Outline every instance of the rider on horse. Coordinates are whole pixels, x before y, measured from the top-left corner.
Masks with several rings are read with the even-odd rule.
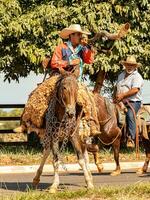
[[[104,36],[111,40],[116,40],[121,38],[126,35],[130,27],[131,26],[127,23],[120,29],[119,33],[111,34],[105,31],[101,31],[95,35],[92,39],[88,40],[88,36],[90,33],[82,30],[79,24],[70,25],[68,28],[64,28],[60,33],[60,37],[67,40],[63,43],[57,46],[51,59],[47,57],[43,60],[42,64],[44,68],[50,67],[51,69],[50,77],[42,82],[40,85],[39,83],[36,89],[31,93],[25,106],[23,113],[21,117],[21,126],[16,128],[14,131],[17,132],[25,132],[23,131],[31,132],[31,131],[43,133],[44,129],[44,124],[45,116],[48,107],[49,101],[52,97],[55,90],[55,86],[61,74],[64,74],[62,71],[68,71],[65,74],[72,73],[75,69],[75,74],[78,75],[80,74],[80,81],[82,76],[83,65],[84,63],[91,64],[94,62],[94,56],[95,52],[92,46],[96,40],[100,39]],[[93,93],[90,93],[84,84],[80,83],[78,84],[79,88],[77,97],[78,99],[77,104],[82,110],[83,115],[81,122],[81,128],[88,136],[91,135],[93,136],[101,134],[98,120],[96,107],[93,100]],[[83,127],[86,127],[86,131],[85,131]]]
[[[50,61],[48,65],[44,65],[44,67],[51,67],[52,71],[51,74],[53,75],[58,74],[60,70],[65,70],[69,72],[71,72],[75,70],[79,70],[80,77],[79,78],[80,82],[82,80],[82,76],[83,66],[84,63],[88,64],[92,64],[94,61],[94,55],[95,51],[94,51],[93,47],[87,44],[88,40],[87,34],[88,35],[92,34],[90,33],[82,30],[79,24],[72,24],[74,25],[70,25],[68,28],[64,28],[60,33],[61,38],[66,40],[65,42],[57,46],[55,50],[51,59],[51,63]],[[92,136],[100,133],[99,128],[99,127],[96,122],[97,122],[96,116],[92,116],[91,112],[87,116],[85,112],[85,117],[86,121],[90,124],[90,131]]]
[[[133,148],[135,145],[134,140],[135,142],[136,134],[136,115],[141,106],[142,98],[141,94],[143,85],[143,79],[141,75],[139,73],[137,69],[141,64],[136,62],[136,58],[134,56],[130,56],[128,57],[127,57],[126,61],[121,61],[121,63],[125,68],[125,70],[118,76],[117,85],[116,98],[115,96],[114,102],[117,103],[122,101],[125,105],[127,109],[126,116],[127,131],[129,138],[128,136],[127,146]]]

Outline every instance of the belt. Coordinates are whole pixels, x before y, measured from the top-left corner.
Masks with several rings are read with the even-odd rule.
[[[128,105],[128,102],[131,103],[141,103],[141,101],[130,101],[123,103],[126,105]]]
[[[128,101],[131,103],[141,103],[141,101]]]

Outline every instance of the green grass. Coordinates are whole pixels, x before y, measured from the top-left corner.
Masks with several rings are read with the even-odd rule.
[[[26,146],[1,146],[0,149],[0,165],[24,165],[39,164],[42,156],[42,149],[39,149]],[[106,148],[108,149],[104,148],[99,152],[99,157],[102,163],[103,162],[114,162],[113,154],[112,149]],[[120,153],[120,161],[136,161],[136,156],[135,151],[133,151],[126,149],[122,149]],[[63,155],[65,164],[66,163],[73,163],[77,162],[77,160],[76,156],[72,150],[66,150],[64,154]],[[144,161],[145,157],[143,150],[141,150],[140,156],[139,160],[140,160]],[[94,162],[92,154],[90,154],[90,162]],[[52,162],[51,158],[50,156],[46,163],[48,164]]]
[[[150,183],[136,183],[138,184],[134,184],[127,186],[106,186],[100,187],[90,191],[88,191],[85,189],[83,189],[75,191],[63,191],[53,195],[45,191],[29,191],[23,194],[15,194],[10,196],[0,197],[4,200],[66,200],[70,199],[75,200],[100,200],[105,199],[110,200],[146,200],[150,199]]]
[[[26,146],[2,146],[0,149],[0,165],[22,165],[35,164],[39,163],[42,155],[42,150],[38,149],[30,148]]]

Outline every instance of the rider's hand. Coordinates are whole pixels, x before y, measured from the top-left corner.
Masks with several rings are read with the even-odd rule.
[[[116,97],[115,101],[118,102],[122,101],[124,98],[124,94],[122,92],[121,94],[117,94]]]
[[[79,65],[80,63],[80,59],[78,58],[76,59],[74,59],[69,62],[69,65]]]
[[[49,67],[50,57],[45,57],[42,62],[42,65],[44,69],[48,68]]]
[[[81,39],[81,45],[86,46],[88,43],[88,37],[85,37]]]

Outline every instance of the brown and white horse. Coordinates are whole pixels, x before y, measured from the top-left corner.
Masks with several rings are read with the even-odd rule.
[[[66,136],[72,143],[76,152],[79,164],[81,167],[84,173],[85,180],[87,185],[87,188],[93,188],[93,182],[91,173],[88,167],[88,162],[86,149],[82,142],[80,138],[78,129],[77,125],[78,117],[79,117],[76,111],[76,106],[78,87],[77,78],[79,73],[75,71],[74,73],[69,73],[62,71],[62,76],[61,78],[56,85],[56,101],[55,105],[54,110],[55,119],[57,119],[59,125],[63,120],[64,126],[68,123],[68,121],[74,118],[75,116],[75,120],[74,123],[77,123],[75,127],[70,130],[66,132],[63,132],[63,126],[61,127],[57,127],[59,132],[57,136],[52,133],[46,133],[44,134],[48,136],[44,140],[45,145],[46,147],[46,143],[50,145],[43,149],[45,150],[44,151],[43,156],[39,169],[37,171],[36,175],[33,180],[33,185],[35,186],[39,183],[40,179],[40,176],[43,170],[44,165],[47,158],[49,156],[50,150],[52,150],[53,158],[54,176],[54,180],[52,185],[49,190],[51,193],[55,193],[57,191],[59,184],[59,173],[58,173],[60,161],[59,163],[59,141],[63,141],[64,140]],[[49,126],[49,120],[45,123]],[[53,114],[48,112],[47,115],[50,115]],[[65,115],[65,120],[64,118]]]
[[[114,151],[114,156],[116,164],[116,170],[111,175],[117,175],[121,173],[119,161],[119,153],[120,147],[121,131],[117,125],[117,119],[115,113],[109,114],[105,104],[104,98],[97,94],[95,94],[94,99],[97,108],[97,112],[101,133],[98,137],[104,143],[108,144],[112,144]],[[80,120],[81,112],[76,109],[76,102],[78,87],[76,77],[72,74],[63,77],[59,82],[57,89],[57,94],[56,115],[60,122],[61,121],[66,111],[70,115],[68,116],[73,117],[76,115],[76,121]],[[75,148],[80,166],[82,167],[87,185],[88,188],[93,188],[93,183],[91,173],[87,163],[89,163],[87,150],[88,146],[81,141],[78,130],[73,133],[75,134],[70,133],[70,140]],[[58,144],[53,145],[52,142],[51,147],[53,155],[54,177],[54,181],[50,189],[50,192],[56,192],[59,184],[59,179],[58,170],[59,164],[57,147],[55,150],[55,148]],[[40,180],[40,176],[42,173],[45,162],[48,156],[49,156],[50,148],[44,149],[43,157],[39,168],[37,171],[36,175],[33,180],[33,185],[36,186]],[[98,159],[98,148],[92,152],[99,172],[101,172],[102,168],[100,163]],[[63,137],[59,139],[63,141]]]

